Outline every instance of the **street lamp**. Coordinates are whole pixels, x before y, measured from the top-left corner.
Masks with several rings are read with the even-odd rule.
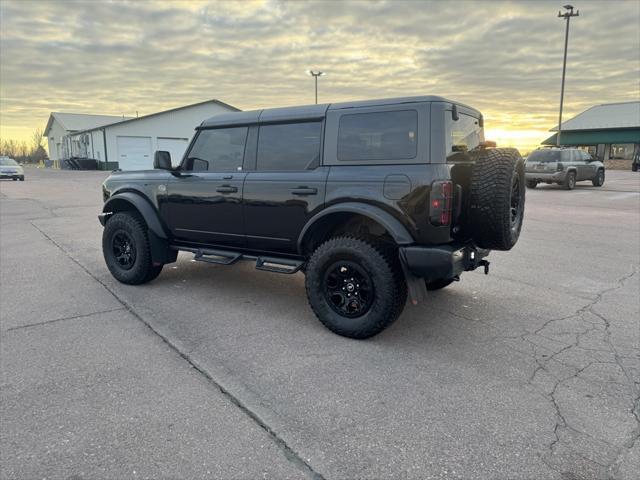
[[[315,102],[317,105],[318,101],[318,77],[326,75],[326,73],[321,71],[315,72],[313,70],[309,70],[308,69],[307,74],[314,77],[315,83]]]
[[[558,17],[566,19],[566,28],[565,35],[564,54],[562,76],[561,90],[560,103],[559,116],[558,129],[556,141],[556,146],[560,146],[561,142],[562,115],[565,79],[567,54],[568,42],[570,17],[579,16],[579,12],[578,10],[574,13],[572,5],[566,5],[562,7],[566,10],[566,12],[558,11]]]

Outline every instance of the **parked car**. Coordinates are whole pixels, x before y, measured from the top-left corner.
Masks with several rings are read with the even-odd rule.
[[[490,148],[490,142],[484,142],[483,117],[477,110],[439,97],[424,96],[220,114],[201,123],[179,166],[173,169],[169,152],[156,151],[153,171],[115,172],[103,183],[104,206],[99,218],[104,227],[102,245],[106,266],[119,282],[139,285],[157,278],[165,264],[175,262],[178,251],[193,252],[195,260],[226,266],[242,259],[255,261],[256,269],[288,274],[302,271],[306,277],[306,292],[312,310],[324,325],[341,336],[367,338],[388,327],[402,313],[408,295],[415,305],[428,291],[447,287],[463,273],[481,267],[488,273],[490,249],[509,250],[517,243],[523,221],[525,197],[524,163],[516,149]]]
[[[526,184],[528,188],[535,188],[540,183],[550,184],[555,183],[561,185],[568,190],[574,189],[577,181],[591,181],[593,186],[599,187],[603,185],[605,180],[605,168],[603,163],[591,157],[588,152],[575,148],[565,148],[548,147],[535,150],[528,157],[526,163]]]
[[[24,171],[23,167],[18,164],[14,159],[4,156],[0,158],[0,178],[10,178],[15,181],[19,180],[24,182]]]

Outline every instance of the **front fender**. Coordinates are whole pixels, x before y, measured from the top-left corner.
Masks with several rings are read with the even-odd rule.
[[[118,211],[123,210],[120,205],[123,201],[128,204],[138,211],[145,221],[150,231],[158,237],[162,239],[168,239],[167,231],[163,225],[156,210],[146,198],[139,194],[131,192],[122,192],[114,195],[103,205],[103,215],[99,216],[101,222],[104,226],[106,219],[106,215]]]
[[[414,239],[406,227],[397,219],[390,214],[379,207],[368,204],[356,202],[346,202],[333,205],[323,210],[312,217],[303,228],[298,238],[297,246],[298,252],[302,254],[303,250],[303,246],[311,229],[317,222],[331,214],[338,213],[351,213],[363,215],[375,221],[384,227],[389,233],[398,245],[409,245],[415,243]]]

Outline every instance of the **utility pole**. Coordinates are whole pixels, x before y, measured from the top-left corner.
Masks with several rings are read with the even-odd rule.
[[[566,5],[562,7],[567,11],[563,14],[560,10],[557,17],[566,19],[566,28],[565,35],[564,52],[562,76],[561,89],[560,102],[559,115],[558,128],[556,142],[556,146],[561,146],[561,140],[562,118],[563,106],[564,92],[566,68],[567,55],[569,31],[570,17],[579,16],[579,12],[578,10],[574,13],[572,5]]]
[[[313,70],[309,70],[308,69],[307,74],[314,77],[315,83],[315,104],[318,104],[318,77],[326,75],[326,73],[321,71],[315,72]]]

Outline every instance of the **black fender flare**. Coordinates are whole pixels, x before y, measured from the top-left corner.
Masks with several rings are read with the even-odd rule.
[[[168,239],[167,233],[160,219],[156,210],[149,201],[141,194],[130,192],[122,192],[111,196],[108,201],[104,204],[102,212],[105,213],[113,212],[113,205],[118,202],[123,201],[128,203],[134,207],[142,216],[146,223],[150,231],[158,237],[165,240]]]
[[[409,245],[415,243],[411,234],[405,226],[397,219],[392,215],[381,208],[373,205],[357,202],[346,202],[332,205],[324,209],[312,217],[304,226],[298,238],[297,247],[299,253],[303,254],[303,245],[310,230],[318,221],[327,216],[336,213],[350,213],[359,214],[374,220],[386,229],[398,245]]]

